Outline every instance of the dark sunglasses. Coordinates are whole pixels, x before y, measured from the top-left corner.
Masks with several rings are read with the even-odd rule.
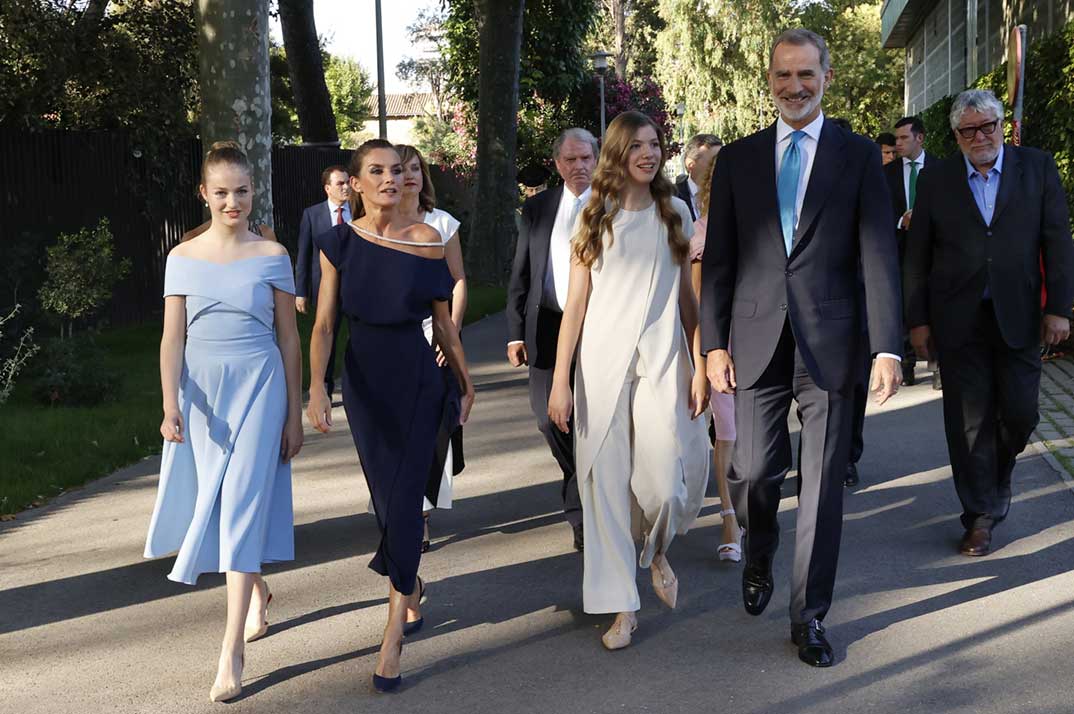
[[[999,124],[999,120],[992,120],[994,121],[974,126],[964,127],[960,127],[956,129],[960,136],[965,139],[973,139],[978,131],[985,135],[993,135]]]

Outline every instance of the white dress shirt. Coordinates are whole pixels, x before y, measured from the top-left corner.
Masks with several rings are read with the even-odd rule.
[[[800,217],[815,157],[824,120],[823,111],[816,119],[802,129],[806,133],[798,142],[801,159],[801,174],[799,178],[796,199],[795,222],[795,228]],[[776,176],[778,177],[784,153],[789,146],[791,133],[795,130],[786,123],[781,116],[777,119],[776,128],[776,147],[775,156]],[[900,356],[889,353],[877,353],[876,357],[887,357],[901,362]]]
[[[339,204],[335,204],[330,198],[327,202],[330,216],[330,225],[337,225],[337,209],[339,208]],[[351,219],[350,209],[348,203],[343,203],[343,223],[349,223]]]
[[[903,170],[904,197],[907,203],[907,210],[911,210],[909,206],[911,164],[916,163],[918,166],[918,173],[920,179],[920,173],[924,166],[925,158],[925,153],[923,149],[916,159],[902,158]],[[903,216],[897,216],[897,229],[903,229]]]
[[[814,161],[824,120],[823,111],[813,121],[802,129],[806,134],[797,142],[801,158],[800,165],[801,174],[799,178],[796,198],[795,219],[795,229],[802,212],[802,208]],[[790,136],[795,130],[786,123],[781,115],[777,120],[776,127],[775,159],[776,174],[778,178],[784,154],[790,144]]]
[[[548,257],[544,280],[544,303],[549,306],[556,305],[561,312],[566,307],[568,285],[571,263],[571,240],[576,221],[590,196],[592,190],[588,188],[581,194],[576,196],[564,185],[551,233]]]

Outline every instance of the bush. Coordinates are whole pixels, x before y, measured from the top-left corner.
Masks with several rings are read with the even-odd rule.
[[[29,327],[22,331],[20,336],[13,348],[5,348],[0,355],[0,405],[4,405],[14,388],[16,378],[29,359],[40,349],[33,341],[33,328]],[[19,311],[20,307],[17,303],[7,316],[0,318],[0,338],[2,338],[4,325],[13,320]]]
[[[94,333],[83,333],[71,338],[51,340],[35,361],[35,376],[32,382],[32,390],[35,398],[44,403],[56,406],[93,406],[116,399],[121,381],[119,373],[105,367],[107,360],[103,350],[98,346]]]
[[[98,311],[111,296],[114,285],[130,271],[130,259],[117,260],[114,256],[113,239],[107,219],[102,218],[95,229],[84,228],[73,234],[60,234],[56,244],[47,249],[47,280],[38,293],[43,308],[61,318],[66,324],[69,337],[74,322],[88,318]]]

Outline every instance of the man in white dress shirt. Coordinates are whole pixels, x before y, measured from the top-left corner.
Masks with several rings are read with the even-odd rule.
[[[927,158],[924,150],[925,128],[923,121],[915,115],[899,119],[895,126],[896,150],[899,158],[885,167],[885,175],[891,195],[893,210],[896,217],[896,231],[901,265],[905,250],[906,239],[910,226],[916,194],[917,181],[920,174],[925,169]],[[907,337],[903,363],[903,384],[915,385],[914,367],[917,359]],[[940,389],[941,384],[938,366],[930,364],[933,369],[933,389]]]
[[[716,136],[712,134],[698,134],[691,138],[684,149],[684,165],[687,175],[675,183],[676,192],[679,198],[685,202],[690,209],[692,219],[697,220],[699,213],[698,193],[711,164],[715,159],[723,145],[722,141]]]
[[[519,233],[508,291],[506,314],[508,323],[507,358],[514,367],[529,366],[530,403],[538,425],[563,473],[563,496],[565,518],[574,530],[574,547],[580,551],[584,546],[581,503],[576,480],[572,433],[565,434],[549,422],[547,407],[552,382],[560,324],[566,300],[571,258],[571,237],[575,222],[590,195],[590,187],[599,149],[596,139],[585,129],[569,128],[559,136],[553,146],[553,158],[563,184],[534,195],[523,204]]]
[[[296,309],[305,314],[311,307],[315,309],[321,279],[320,252],[314,248],[313,237],[329,230],[335,225],[350,222],[351,216],[349,204],[350,192],[348,171],[345,167],[336,165],[327,167],[322,173],[321,179],[326,195],[326,201],[316,204],[305,209],[299,226],[298,251],[296,263]],[[326,389],[330,397],[334,389],[335,359],[335,345],[343,312],[337,309],[332,342],[333,346],[326,371]]]

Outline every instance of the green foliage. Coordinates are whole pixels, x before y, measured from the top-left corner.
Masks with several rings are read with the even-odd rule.
[[[33,340],[34,331],[32,327],[23,330],[14,346],[4,345],[3,338],[5,325],[14,319],[21,307],[17,304],[6,316],[0,317],[0,407],[6,402],[14,388],[16,378],[28,361],[39,349]]]
[[[363,130],[364,122],[368,115],[368,104],[374,90],[369,75],[359,62],[351,59],[337,57],[324,53],[325,79],[331,99],[338,135],[346,146],[357,146],[353,138]]]
[[[0,6],[0,124],[25,128],[128,129],[152,156],[158,148],[172,144],[177,136],[191,136],[198,105],[195,19],[192,0],[113,0],[97,26],[88,25],[77,3],[47,2],[43,0],[8,0]]]
[[[433,96],[436,118],[442,121],[446,121],[447,80],[449,68],[444,55],[447,48],[444,25],[447,16],[444,8],[432,6],[421,9],[414,23],[407,27],[407,33],[414,45],[426,47],[426,56],[418,58],[407,57],[397,65],[396,73],[399,78],[424,89],[427,88]]]
[[[115,259],[113,239],[107,219],[102,218],[95,229],[84,228],[73,234],[60,234],[56,244],[47,249],[47,279],[39,293],[42,307],[69,323],[88,318],[98,311],[111,296],[114,285],[130,271],[129,258]]]
[[[107,368],[105,356],[93,333],[82,333],[69,339],[51,339],[35,362],[34,376],[31,382],[35,399],[42,403],[54,406],[93,406],[116,398],[121,378],[117,371]]]
[[[273,143],[277,145],[296,144],[301,142],[300,129],[292,84],[284,48],[273,43],[270,47],[269,54],[271,103],[272,108],[271,127]]]
[[[429,162],[440,166],[457,167],[465,164],[468,157],[467,151],[463,144],[464,136],[456,131],[450,119],[442,119],[434,115],[418,117],[415,121],[413,132],[416,146],[423,154]]]
[[[846,118],[858,133],[873,135],[899,117],[903,63],[900,52],[882,49],[879,42],[881,0],[830,0],[808,3],[791,0],[742,0],[732,3],[721,0],[660,0],[660,15],[668,26],[657,37],[657,78],[662,82],[668,104],[686,103],[687,135],[699,131],[712,131],[727,140],[750,134],[773,121],[776,113],[768,88],[766,76],[771,41],[783,30],[799,25],[825,36],[831,53],[835,77],[825,96],[825,114]]]
[[[519,84],[519,120],[517,165],[547,161],[551,142],[545,142],[551,126],[561,129],[575,123],[574,107],[581,92],[586,90],[590,74],[587,57],[584,51],[585,41],[597,17],[597,4],[591,0],[529,0],[525,5]],[[465,115],[476,116],[480,62],[478,2],[450,2],[443,23],[443,58],[446,64],[448,90],[468,108]],[[454,123],[457,128],[468,123],[456,112]]]
[[[1026,80],[1023,112],[1022,143],[1051,153],[1055,158],[1065,190],[1072,220],[1074,220],[1074,23],[1070,23],[1064,29],[1030,45],[1026,60]],[[948,118],[954,96],[948,96],[928,107],[921,115],[926,125],[926,151],[938,156],[951,156],[959,151]],[[973,83],[976,88],[992,90],[1005,104],[1008,120],[1014,117],[1007,98],[1007,64],[1003,63]],[[1012,126],[1009,120],[1004,127],[1009,140]]]

